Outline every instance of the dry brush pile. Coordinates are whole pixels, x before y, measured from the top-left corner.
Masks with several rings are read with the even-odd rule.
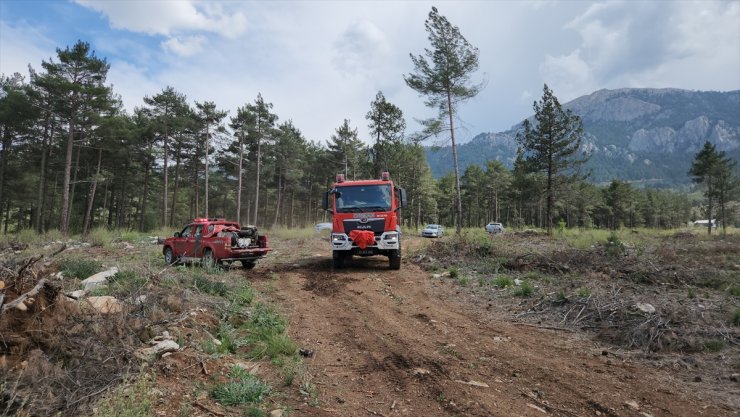
[[[424,255],[417,256],[417,260],[429,270],[451,269],[454,276],[471,291],[484,291],[488,300],[507,307],[516,318],[553,327],[587,330],[620,348],[641,349],[647,352],[695,352],[728,349],[737,352],[740,342],[740,235],[703,239],[689,233],[680,233],[670,236],[636,236],[624,243],[614,234],[604,241],[584,249],[575,248],[563,238],[527,233],[481,239],[451,239],[446,242],[435,242]],[[740,368],[740,362],[727,365]]]

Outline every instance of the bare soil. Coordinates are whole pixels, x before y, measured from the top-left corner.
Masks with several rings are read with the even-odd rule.
[[[0,380],[0,415],[54,415],[57,409],[68,415],[92,415],[97,401],[130,373],[148,372],[154,375],[154,416],[244,416],[245,408],[221,406],[208,396],[208,387],[224,378],[235,363],[250,370],[273,387],[272,394],[260,407],[266,415],[279,408],[292,416],[621,416],[740,416],[740,396],[737,327],[723,328],[729,342],[719,353],[687,348],[693,345],[681,342],[707,326],[696,319],[686,320],[687,326],[670,326],[656,338],[680,340],[656,348],[653,339],[635,334],[649,317],[626,313],[636,299],[646,299],[661,308],[679,295],[676,287],[631,280],[629,275],[609,277],[610,267],[587,257],[576,261],[592,273],[566,282],[572,288],[589,285],[591,297],[556,299],[556,285],[547,280],[575,268],[561,259],[509,256],[507,271],[540,271],[536,296],[525,298],[514,297],[509,290],[484,285],[493,276],[446,249],[419,238],[407,238],[401,271],[388,270],[387,258],[355,258],[346,269],[333,270],[327,242],[319,238],[293,241],[270,240],[276,251],[250,271],[234,269],[208,278],[232,286],[246,280],[283,313],[289,322],[288,333],[306,353],[304,381],[285,384],[280,367],[267,361],[249,361],[244,348],[231,355],[206,354],[202,348],[204,341],[211,340],[226,312],[218,299],[174,284],[185,282],[186,271],[149,264],[148,300],[141,305],[130,304],[120,316],[95,316],[60,302],[56,292],[75,289],[74,284],[58,283],[26,311],[0,316]],[[132,353],[165,330],[176,337],[182,349],[143,368]],[[152,246],[137,246],[135,250],[80,249],[75,255],[123,262],[152,253]],[[55,274],[55,261],[41,260],[23,284],[6,291],[6,305],[40,279]],[[630,281],[628,294],[618,306],[607,290],[622,280]],[[739,300],[712,293],[691,303],[722,304],[718,311]],[[464,284],[443,274],[449,265],[455,265],[473,281]],[[5,288],[23,262],[6,263]],[[603,311],[612,311],[608,326],[590,327]],[[528,239],[528,246],[539,237],[511,238],[511,247]],[[738,256],[733,242],[725,255],[731,261]],[[648,333],[656,328],[650,323],[642,328]],[[686,307],[684,314],[691,316],[696,309]],[[76,373],[67,372],[71,362]]]

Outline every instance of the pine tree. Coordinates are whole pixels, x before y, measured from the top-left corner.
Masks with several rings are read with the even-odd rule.
[[[524,149],[526,166],[531,172],[543,172],[546,177],[546,217],[548,234],[552,234],[553,210],[557,198],[557,194],[564,184],[577,178],[577,174],[568,175],[568,171],[574,171],[587,160],[575,157],[580,147],[583,135],[582,120],[570,110],[564,110],[551,90],[545,83],[541,101],[533,103],[536,125],[532,125],[528,119],[523,122],[523,131],[517,134],[517,141]]]
[[[727,158],[724,151],[717,151],[715,146],[708,141],[706,141],[703,147],[696,155],[689,172],[693,182],[706,186],[704,194],[707,200],[708,234],[711,235],[712,227],[714,222],[713,215],[714,204],[715,200],[719,200],[721,213],[724,218],[726,201],[731,198],[738,186],[737,181],[734,176],[735,162]]]
[[[359,139],[357,129],[350,128],[350,120],[344,119],[342,125],[335,130],[335,134],[331,135],[331,140],[328,144],[329,149],[333,157],[334,165],[339,167],[342,171],[347,179],[355,179],[363,176],[364,168],[363,164],[366,160],[367,150],[363,142]]]
[[[195,102],[198,113],[197,117],[204,129],[205,153],[205,166],[204,170],[205,178],[205,190],[204,201],[205,209],[204,211],[205,217],[209,217],[209,143],[211,135],[225,130],[220,122],[226,117],[228,111],[216,110],[216,103],[207,101],[202,103]]]
[[[402,142],[406,125],[402,111],[396,106],[386,100],[382,92],[378,91],[375,99],[371,104],[371,108],[365,117],[369,122],[368,126],[375,142],[371,149],[373,161],[373,169],[375,175],[378,179],[383,171],[390,171],[390,162],[393,151]],[[396,172],[392,173],[396,175],[400,173]]]
[[[67,121],[68,133],[65,154],[64,182],[62,192],[62,204],[59,230],[66,235],[69,231],[70,209],[70,187],[72,180],[72,160],[75,135],[81,132],[78,125],[88,112],[94,112],[99,109],[101,105],[106,106],[106,100],[109,96],[109,88],[104,85],[110,66],[105,59],[97,58],[87,42],[78,41],[72,48],[67,47],[65,50],[57,49],[58,64],[52,61],[42,61],[42,67],[46,70],[46,74],[38,78],[37,82],[43,85],[45,89],[53,93],[55,111]]]
[[[403,77],[408,86],[427,98],[426,105],[439,111],[437,119],[429,120],[424,123],[430,133],[440,133],[444,130],[449,132],[452,148],[456,195],[456,232],[459,236],[461,230],[461,202],[460,179],[457,156],[454,121],[457,114],[457,106],[462,102],[475,96],[482,89],[482,84],[471,84],[471,75],[479,68],[478,49],[472,46],[460,32],[459,28],[451,24],[446,17],[440,15],[436,7],[433,7],[424,24],[432,49],[425,49],[425,56],[409,54],[414,65],[414,73]],[[444,127],[445,119],[448,124]]]
[[[184,115],[188,109],[185,95],[175,91],[173,87],[167,86],[162,92],[152,97],[145,96],[143,100],[149,106],[148,110],[155,124],[155,129],[162,140],[163,158],[163,197],[161,226],[164,227],[168,226],[168,197],[169,191],[168,170],[170,148],[169,143],[170,136],[175,132],[182,128]]]

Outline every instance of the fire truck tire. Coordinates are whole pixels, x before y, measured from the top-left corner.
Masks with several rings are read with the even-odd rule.
[[[172,249],[170,247],[166,247],[164,250],[164,260],[167,265],[171,265],[175,263],[177,261],[174,257]]]
[[[254,268],[256,266],[256,262],[250,261],[241,261],[242,267],[242,268],[246,270],[250,270]]]
[[[340,269],[344,267],[346,257],[344,252],[342,251],[333,251],[333,267],[337,269]]]
[[[207,268],[211,268],[215,266],[216,262],[214,258],[213,253],[211,249],[205,249],[203,252],[202,262],[203,266]]]
[[[400,270],[401,264],[401,250],[399,249],[397,250],[392,250],[389,256],[389,268],[393,270]]]

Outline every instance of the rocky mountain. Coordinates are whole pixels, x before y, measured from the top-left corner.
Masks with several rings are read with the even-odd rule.
[[[590,156],[585,169],[591,172],[591,181],[599,183],[608,182],[615,178],[656,187],[675,187],[690,183],[687,173],[694,156],[707,139],[735,160],[740,161],[740,90],[728,92],[706,92],[675,89],[620,89],[598,91],[563,104],[582,117],[585,132],[582,151]],[[490,159],[496,159],[511,167],[515,158],[517,146],[515,138],[521,127],[521,123],[502,133],[481,133],[469,142],[458,147],[458,157],[462,172],[469,164],[483,165]],[[452,171],[451,147],[427,148],[427,156],[434,175],[438,177]]]

